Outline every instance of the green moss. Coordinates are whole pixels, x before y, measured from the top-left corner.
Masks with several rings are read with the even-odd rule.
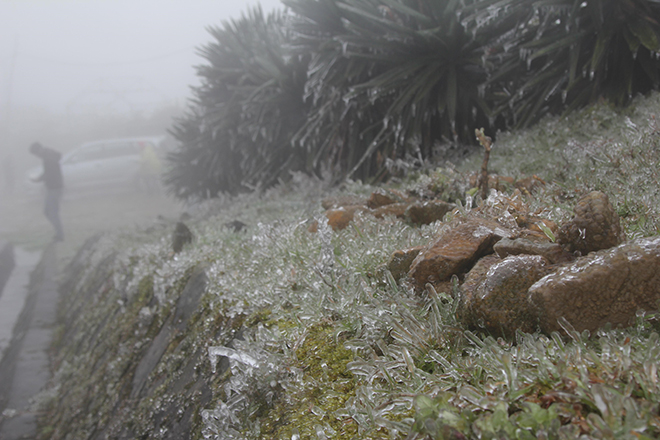
[[[335,339],[333,326],[329,324],[319,324],[309,328],[304,341],[296,351],[297,367],[303,370],[305,385],[290,395],[280,398],[261,423],[261,434],[263,438],[290,439],[294,429],[298,430],[301,438],[315,438],[315,426],[327,424],[337,433],[332,438],[339,439],[351,439],[357,435],[357,425],[353,420],[335,417],[335,412],[343,407],[348,399],[355,395],[356,381],[345,366],[353,359],[353,353],[344,347],[342,342]]]
[[[135,303],[142,305],[146,304],[150,301],[153,296],[154,292],[153,288],[154,286],[153,279],[153,275],[148,275],[141,279],[138,285],[138,293],[136,298]]]
[[[54,428],[51,426],[45,426],[40,429],[37,435],[39,439],[45,439],[49,438],[52,433],[54,432]]]
[[[256,311],[246,318],[244,325],[247,327],[253,327],[261,323],[267,325],[272,314],[272,310],[265,308]]]
[[[305,372],[315,378],[323,377],[330,381],[352,377],[346,369],[346,364],[353,359],[353,353],[347,349],[333,337],[333,332],[334,328],[328,324],[319,324],[310,328],[303,344],[296,351],[296,355],[299,361],[303,362]]]

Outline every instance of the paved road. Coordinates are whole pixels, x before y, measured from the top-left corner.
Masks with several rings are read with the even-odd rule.
[[[27,251],[19,247],[13,247],[13,257],[15,264],[10,274],[5,287],[0,295],[0,359],[2,359],[3,352],[7,349],[11,341],[14,327],[24,306],[28,295],[28,291],[27,287],[29,283],[30,275],[34,270],[42,255],[42,251]]]
[[[25,289],[26,284],[25,271],[29,274],[35,268],[36,260],[33,255],[31,260],[21,262],[17,257],[17,265],[5,289],[3,297],[14,298],[12,318],[16,321],[10,342],[2,352],[0,367],[0,440],[34,439],[36,435],[36,417],[31,400],[45,386],[51,375],[47,351],[50,345],[55,324],[58,295],[56,281],[56,244],[51,244],[43,250],[40,263],[36,267],[34,288],[30,290]],[[23,283],[15,278],[23,275]],[[20,299],[21,288],[24,294]]]

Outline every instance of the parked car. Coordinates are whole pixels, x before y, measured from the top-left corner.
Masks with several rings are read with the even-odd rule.
[[[140,137],[102,140],[86,143],[64,154],[60,162],[64,181],[65,194],[78,194],[95,192],[130,190],[151,191],[160,185],[160,172],[162,160],[167,150],[168,138],[164,136],[152,136],[148,137]],[[32,180],[42,174],[42,167],[38,166],[28,171],[28,179]]]

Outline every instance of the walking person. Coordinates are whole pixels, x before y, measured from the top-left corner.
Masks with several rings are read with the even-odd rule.
[[[43,173],[35,181],[43,181],[46,189],[44,209],[44,213],[55,229],[54,241],[63,241],[64,237],[62,226],[59,213],[59,207],[63,192],[63,181],[60,163],[61,153],[49,148],[45,147],[38,142],[34,142],[30,147],[30,152],[43,160]]]

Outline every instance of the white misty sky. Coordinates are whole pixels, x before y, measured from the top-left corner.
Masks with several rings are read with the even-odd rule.
[[[260,3],[266,13],[283,7],[278,0],[0,0],[0,116],[18,107],[37,107],[56,112],[74,112],[106,105],[117,110],[145,110],[173,101],[182,103],[191,96],[189,86],[199,84],[193,67],[204,62],[195,50],[212,40],[206,26],[221,26],[224,20],[240,17],[248,8]]]

